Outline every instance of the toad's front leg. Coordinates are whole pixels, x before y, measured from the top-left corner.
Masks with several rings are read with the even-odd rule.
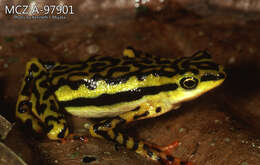
[[[91,135],[95,137],[104,138],[108,140],[113,141],[120,144],[124,146],[128,149],[133,150],[137,153],[143,156],[156,161],[160,162],[161,164],[174,165],[192,165],[192,163],[184,161],[182,161],[179,159],[167,154],[163,151],[162,151],[160,147],[154,147],[157,145],[152,145],[149,143],[144,142],[146,141],[137,140],[134,138],[121,133],[118,129],[119,126],[130,122],[142,119],[158,116],[165,112],[162,107],[151,106],[151,105],[146,103],[142,105],[133,110],[110,119],[104,120],[90,127],[90,131]]]

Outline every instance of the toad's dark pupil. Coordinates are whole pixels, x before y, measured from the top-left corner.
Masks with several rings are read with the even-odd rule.
[[[184,82],[185,86],[186,86],[190,88],[194,86],[195,85],[195,81],[193,80],[187,80]]]

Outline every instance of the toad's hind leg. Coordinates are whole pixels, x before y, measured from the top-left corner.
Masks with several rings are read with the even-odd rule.
[[[193,165],[190,163],[185,161],[181,161],[180,159],[173,157],[160,150],[160,148],[157,148],[150,144],[140,140],[137,140],[118,131],[118,127],[121,125],[137,120],[158,116],[166,112],[166,110],[161,107],[157,107],[156,105],[152,106],[148,103],[145,103],[133,110],[113,118],[101,121],[101,122],[91,126],[89,129],[92,136],[106,139],[120,144],[124,146],[128,149],[134,150],[137,153],[143,156],[156,161],[160,162],[161,164],[184,165]]]
[[[63,114],[59,111],[60,109],[55,97],[52,93],[48,92],[51,88],[51,87],[48,81],[48,72],[43,63],[42,63],[37,59],[34,58],[28,62],[26,66],[26,70],[24,78],[20,92],[18,98],[16,108],[16,115],[23,123],[30,124],[33,130],[37,132],[42,132],[43,126],[47,132],[48,137],[55,140],[64,138],[68,133],[68,128]]]

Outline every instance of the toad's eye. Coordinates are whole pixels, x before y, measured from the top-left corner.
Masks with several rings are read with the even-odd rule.
[[[180,81],[180,84],[182,88],[187,89],[192,89],[196,88],[196,87],[198,84],[198,79],[197,79],[193,77],[184,77],[186,78],[182,78]]]

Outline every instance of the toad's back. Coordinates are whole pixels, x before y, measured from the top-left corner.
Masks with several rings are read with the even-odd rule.
[[[49,79],[56,96],[59,101],[65,108],[69,112],[75,115],[83,117],[96,117],[115,116],[126,111],[132,110],[140,104],[149,101],[153,101],[167,97],[166,99],[175,95],[180,98],[180,90],[178,90],[180,78],[187,73],[198,75],[202,75],[204,71],[209,71],[215,74],[220,70],[219,65],[212,62],[208,54],[200,52],[191,57],[175,59],[167,59],[140,53],[141,52],[125,52],[125,56],[121,57],[97,56],[90,57],[86,62],[74,64],[57,64],[52,70],[51,68]],[[167,103],[172,104],[177,103],[177,98],[167,102]],[[134,57],[131,57],[131,54],[126,53],[134,53]]]

